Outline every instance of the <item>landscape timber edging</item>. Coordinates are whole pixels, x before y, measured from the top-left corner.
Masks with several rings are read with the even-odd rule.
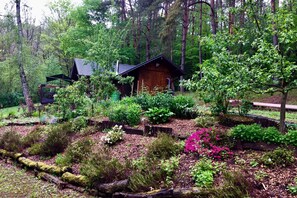
[[[126,190],[129,184],[129,178],[124,180],[116,181],[109,183],[104,183],[96,185],[94,189],[85,189],[87,182],[76,182],[70,183],[68,177],[70,175],[77,179],[81,180],[86,180],[86,177],[81,175],[75,175],[68,172],[64,172],[61,178],[55,175],[51,172],[47,173],[34,166],[40,162],[36,162],[30,159],[30,164],[20,162],[20,157],[23,161],[28,158],[22,157],[23,153],[17,153],[9,152],[3,149],[0,149],[0,157],[5,158],[10,158],[20,163],[34,171],[36,176],[39,178],[55,184],[59,189],[63,189],[68,188],[77,191],[81,193],[87,192],[91,195],[97,196],[117,198],[150,198],[165,197],[180,198],[184,197],[185,198],[189,198],[193,196],[201,194],[202,192],[199,188],[193,187],[195,188],[184,189],[180,188],[174,189],[163,189],[146,192],[139,193],[139,194],[135,193],[135,194],[127,192],[121,192]],[[50,164],[46,166],[51,166]],[[202,194],[205,195],[205,192]],[[67,177],[64,175],[68,175]]]

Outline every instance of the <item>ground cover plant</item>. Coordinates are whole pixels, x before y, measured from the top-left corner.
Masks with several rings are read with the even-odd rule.
[[[257,124],[252,124],[254,125],[239,125],[231,129],[230,134],[231,132],[231,137],[235,138],[236,139],[248,142],[258,142],[260,141],[268,143],[284,144],[287,145],[297,146],[296,141],[297,143],[297,131],[295,130],[291,130],[289,131],[285,134],[280,133],[276,128],[272,127],[264,128]]]
[[[267,165],[261,160],[267,152],[261,153],[255,152],[257,156],[242,155],[239,151],[235,151],[231,150],[234,136],[230,139],[227,129],[220,129],[218,123],[215,124],[216,128],[200,128],[196,126],[194,121],[180,120],[176,123],[177,118],[172,118],[172,122],[160,126],[167,126],[175,128],[175,134],[179,134],[179,128],[185,128],[184,124],[191,125],[192,133],[184,142],[172,137],[171,135],[160,133],[157,138],[153,137],[134,136],[129,134],[122,133],[122,140],[117,142],[110,147],[101,140],[108,134],[108,130],[102,131],[98,127],[82,125],[82,129],[80,129],[80,120],[77,124],[78,127],[73,127],[73,121],[62,124],[50,125],[44,127],[32,128],[31,132],[20,139],[23,143],[27,142],[26,150],[35,155],[29,158],[40,160],[50,164],[56,164],[60,166],[70,165],[76,174],[82,174],[90,178],[89,186],[93,187],[103,182],[109,182],[129,178],[129,183],[128,190],[134,192],[142,192],[160,188],[191,187],[197,186],[204,189],[202,191],[210,196],[217,197],[244,196],[248,194],[268,192],[253,186],[250,191],[250,182],[263,183],[274,187],[279,192],[286,195],[290,194],[289,186],[294,187],[294,183],[288,183],[288,187],[281,189],[269,182],[271,178],[278,179],[273,175],[277,166],[279,170],[289,171],[295,168],[294,163],[289,163],[285,167],[283,162],[278,165]],[[58,153],[52,154],[40,154],[45,142],[49,136],[51,131],[63,131],[68,140],[68,145]],[[261,141],[263,140],[273,142],[274,138],[278,139],[275,132],[278,130],[268,127],[261,137]],[[287,139],[294,139],[295,131],[290,131],[287,135]],[[205,161],[213,168],[205,170],[201,168]],[[286,159],[293,160],[288,155],[277,155],[279,159]],[[248,181],[231,172],[235,170],[246,177]],[[134,98],[123,99],[126,104],[134,102]],[[254,126],[244,126],[253,128],[263,131],[262,127]],[[118,126],[114,129],[108,129],[111,131],[121,131]],[[187,151],[186,148],[190,145],[195,149]],[[269,162],[274,156],[264,157]],[[216,163],[224,160],[226,164]],[[251,133],[247,128],[245,133]],[[245,131],[244,127],[239,131]],[[62,135],[57,132],[56,136]],[[105,155],[100,157],[95,155]],[[250,173],[246,175],[248,169]],[[293,176],[288,176],[292,180]],[[210,129],[205,131],[201,129]],[[188,140],[192,138],[193,142]],[[229,178],[229,181],[223,177]],[[260,197],[257,195],[251,197]],[[100,150],[103,148],[108,150]],[[282,136],[286,136],[279,133]]]
[[[198,154],[199,156],[208,157],[220,160],[232,157],[233,153],[230,149],[230,148],[223,144],[227,144],[226,140],[226,136],[222,130],[218,129],[207,128],[203,128],[194,133],[186,140],[185,145],[185,152]]]

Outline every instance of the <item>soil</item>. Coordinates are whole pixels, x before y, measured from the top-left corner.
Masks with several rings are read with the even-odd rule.
[[[248,180],[251,186],[250,195],[255,198],[278,197],[295,197],[288,192],[287,187],[289,185],[295,185],[294,180],[297,175],[297,165],[295,164],[289,167],[268,168],[260,165],[254,166],[255,159],[260,157],[263,153],[262,151],[258,151],[246,150],[247,151],[236,150],[234,153],[234,159],[226,162],[227,170],[238,172]],[[148,145],[156,139],[155,137],[147,137],[138,135],[124,134],[124,140],[110,147],[110,155],[115,158],[119,159],[120,162],[125,163],[127,159],[130,161],[138,158],[146,154]],[[183,153],[181,155],[179,166],[174,175],[172,187],[181,188],[190,188],[196,186],[192,180],[190,171],[194,164],[199,160],[197,156],[189,154]],[[189,120],[171,119],[170,123],[158,125],[164,127],[172,127],[175,134],[189,135],[199,129],[195,124],[193,120]],[[82,135],[76,135],[72,137],[72,142],[85,137],[90,137],[95,143],[93,150],[96,151],[100,151],[103,146],[101,139],[106,133],[98,131],[96,133],[82,137]],[[27,134],[34,129],[35,126],[19,126],[15,127],[4,127],[0,128],[0,134],[7,130],[13,129],[23,136]],[[37,156],[28,157],[34,160],[43,161],[49,164],[55,164],[55,157],[47,159]],[[215,186],[220,185],[222,179],[222,175],[218,174],[215,181]],[[75,173],[79,174],[79,165],[76,164],[72,167]],[[259,179],[255,178],[260,175],[265,175]]]

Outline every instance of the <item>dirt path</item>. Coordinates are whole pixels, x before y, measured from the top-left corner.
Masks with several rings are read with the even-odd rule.
[[[11,198],[22,198],[27,197],[34,198],[41,197],[45,198],[50,197],[50,198],[57,197],[67,197],[71,198],[80,197],[90,197],[87,195],[78,193],[74,191],[67,189],[63,190],[59,190],[55,185],[40,180],[35,177],[30,173],[26,172],[23,170],[18,168],[13,165],[4,163],[4,161],[0,159],[0,197]]]

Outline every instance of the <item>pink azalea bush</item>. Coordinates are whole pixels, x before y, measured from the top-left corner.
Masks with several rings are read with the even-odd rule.
[[[225,159],[231,157],[233,154],[227,146],[219,146],[218,144],[221,139],[223,134],[220,130],[214,130],[211,128],[203,128],[194,133],[186,140],[185,145],[185,152],[190,153],[197,153],[201,156],[204,156],[219,160]]]

